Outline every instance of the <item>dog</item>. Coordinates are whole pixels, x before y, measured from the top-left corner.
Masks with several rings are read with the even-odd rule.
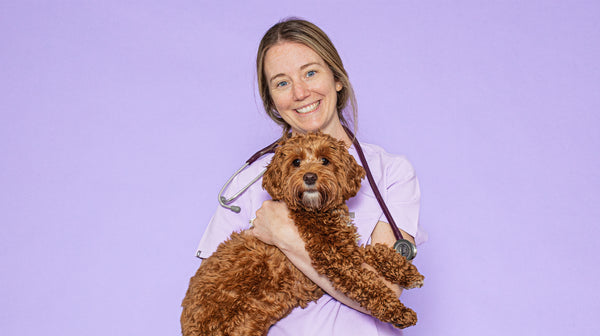
[[[289,137],[280,143],[263,177],[263,188],[276,200],[285,202],[317,272],[328,277],[334,287],[358,303],[375,317],[398,328],[403,328],[416,324],[416,313],[403,305],[391,289],[384,284],[383,278],[404,288],[422,287],[424,278],[415,267],[393,249],[383,244],[357,246],[358,233],[351,221],[345,201],[357,194],[365,172],[349,153],[344,143],[320,132]],[[277,247],[265,244],[246,231],[232,233],[229,239],[219,245],[216,251],[204,261],[192,278],[182,305],[181,323],[183,336],[214,335],[234,335],[259,336],[266,335],[270,326],[288,314],[296,307],[305,307],[325,293],[293,265]],[[371,265],[371,269],[364,268],[364,264]]]

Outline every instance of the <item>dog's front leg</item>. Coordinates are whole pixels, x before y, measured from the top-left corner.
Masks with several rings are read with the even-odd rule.
[[[393,249],[386,245],[378,243],[361,248],[364,253],[365,262],[377,270],[384,278],[393,283],[397,284],[403,288],[407,289],[419,287],[423,286],[424,276],[420,274],[416,267]]]
[[[359,266],[350,267],[346,262],[341,263],[334,263],[327,265],[321,265],[317,271],[322,274],[326,275],[330,280],[335,288],[343,293],[349,298],[357,302],[373,316],[384,322],[391,323],[400,328],[404,328],[415,324],[417,320],[416,313],[403,305],[393,291],[387,286],[377,273]]]

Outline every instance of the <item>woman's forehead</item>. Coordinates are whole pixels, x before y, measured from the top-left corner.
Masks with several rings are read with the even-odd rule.
[[[281,42],[269,48],[265,56],[264,65],[265,72],[268,78],[275,76],[280,73],[284,73],[292,71],[300,70],[304,67],[315,64],[316,65],[324,66],[326,64],[323,60],[314,50],[307,46],[299,43],[286,41],[285,42]]]

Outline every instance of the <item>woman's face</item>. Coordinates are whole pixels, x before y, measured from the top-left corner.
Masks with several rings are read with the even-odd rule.
[[[342,127],[336,110],[337,92],[342,89],[341,83],[335,81],[332,72],[320,56],[307,46],[293,42],[281,42],[270,48],[265,55],[264,64],[264,71],[274,105],[281,116],[291,127],[293,133],[303,133],[320,130],[328,134],[333,134]]]

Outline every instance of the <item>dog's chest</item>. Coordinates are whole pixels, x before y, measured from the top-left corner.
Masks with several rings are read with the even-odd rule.
[[[356,228],[353,224],[351,219],[347,212],[338,212],[332,215],[316,214],[300,212],[292,214],[295,223],[301,236],[306,243],[311,243],[316,245],[327,246],[342,244],[356,244],[358,237]]]

